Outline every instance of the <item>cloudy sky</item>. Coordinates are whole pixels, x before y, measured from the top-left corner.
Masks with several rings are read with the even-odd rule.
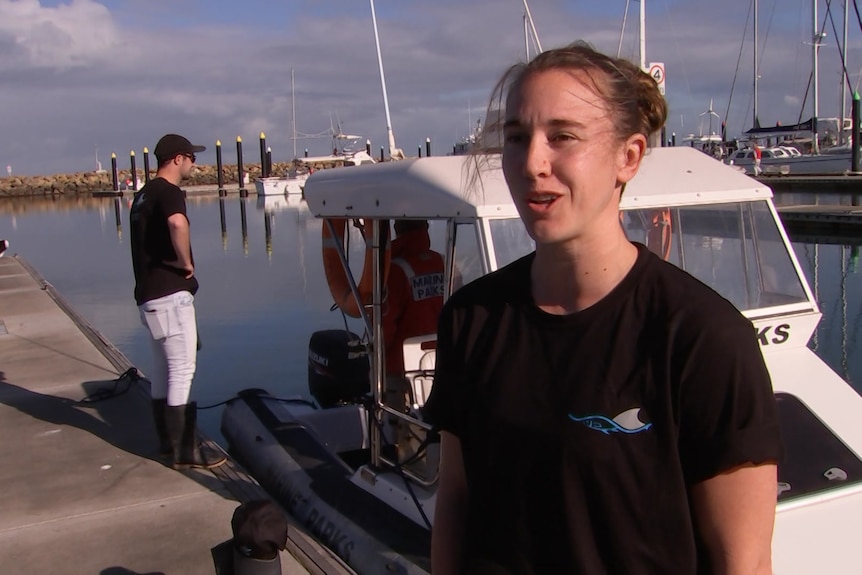
[[[236,136],[244,138],[246,158],[256,158],[258,132],[265,131],[276,162],[293,158],[290,73],[295,72],[296,127],[300,134],[322,133],[339,122],[344,131],[370,138],[376,154],[386,137],[384,108],[376,59],[370,5],[363,0],[0,0],[0,176],[8,164],[16,175],[93,170],[95,152],[106,166],[113,151],[126,166],[130,149],[152,148],[163,133],[175,131],[209,147],[200,161],[214,164],[213,145],[218,138],[224,143],[225,162],[234,162]],[[493,82],[506,66],[524,57],[523,0],[375,0],[393,128],[398,145],[411,155],[430,136],[435,154],[445,154],[481,114]],[[751,126],[753,69],[751,0],[649,0],[646,6],[647,62],[665,62],[669,110],[668,134],[706,133],[708,126],[700,116],[714,100],[714,108],[735,135]],[[760,69],[759,114],[762,124],[791,123],[810,117],[811,107],[801,110],[811,68],[812,0],[759,0]],[[607,53],[617,53],[627,0],[529,0],[541,43],[545,49],[583,38]],[[821,56],[820,116],[838,116],[841,55],[828,18]],[[859,25],[851,2],[848,66],[852,84],[857,84],[862,60]],[[637,62],[637,2],[631,1],[621,53]],[[297,149],[323,154],[332,143],[326,138],[298,140]],[[834,20],[841,36],[843,1],[833,0]],[[819,1],[819,16],[825,19],[827,1]]]

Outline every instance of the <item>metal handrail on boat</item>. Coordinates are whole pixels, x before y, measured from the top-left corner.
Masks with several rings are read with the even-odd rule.
[[[428,475],[417,473],[409,467],[405,467],[402,462],[397,461],[397,451],[396,454],[396,460],[386,457],[381,451],[378,456],[380,461],[394,468],[398,469],[405,475],[423,487],[432,487],[437,481],[438,475],[436,466],[434,466],[434,474],[431,478]],[[424,443],[429,433],[433,432],[433,427],[429,424],[408,414],[381,403],[377,405],[380,412],[386,413],[402,421],[410,427],[421,429],[425,432],[426,436]],[[427,458],[427,444],[421,448],[426,451],[415,461],[421,461]]]

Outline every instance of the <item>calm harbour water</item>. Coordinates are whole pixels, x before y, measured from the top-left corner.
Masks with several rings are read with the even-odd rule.
[[[188,206],[197,276],[201,286],[196,298],[199,331],[202,343],[192,397],[202,406],[217,403],[248,387],[262,387],[279,396],[306,394],[308,338],[315,330],[344,328],[341,313],[330,310],[332,300],[323,274],[320,240],[321,224],[298,199],[285,206],[285,198],[251,198],[241,199],[234,195],[222,200],[215,196],[189,197]],[[146,374],[150,361],[150,347],[132,298],[133,282],[128,240],[128,206],[130,198],[62,199],[21,199],[0,201],[0,238],[10,239],[12,253],[20,254],[66,297],[72,305]],[[862,324],[862,276],[858,266],[861,237],[856,246],[794,242],[794,248],[824,315],[810,345],[840,375],[862,391],[862,353],[857,345]],[[200,417],[203,428],[217,438],[220,408],[204,411]]]

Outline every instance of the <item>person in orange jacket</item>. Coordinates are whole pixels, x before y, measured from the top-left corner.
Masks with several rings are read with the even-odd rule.
[[[397,220],[394,225],[396,238],[392,243],[392,263],[386,286],[387,294],[383,310],[383,333],[385,349],[387,380],[391,381],[387,386],[393,393],[398,387],[394,380],[403,380],[404,369],[403,354],[403,344],[406,338],[422,335],[436,334],[438,317],[443,305],[444,277],[444,263],[442,255],[430,249],[429,223],[425,220]],[[403,400],[397,399],[398,405]]]

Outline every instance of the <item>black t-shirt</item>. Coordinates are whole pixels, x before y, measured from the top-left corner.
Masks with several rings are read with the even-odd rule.
[[[188,291],[194,294],[199,289],[196,277],[185,279],[186,271],[165,264],[166,261],[177,261],[177,256],[172,243],[168,226],[168,219],[171,215],[180,213],[187,217],[183,190],[162,178],[155,178],[148,183],[136,194],[130,211],[131,249],[135,281],[134,297],[138,305],[150,300],[166,296],[179,291]]]
[[[687,488],[742,463],[777,461],[782,453],[772,387],[751,323],[728,302],[699,281],[638,245],[637,262],[619,285],[600,301],[579,313],[562,316],[547,314],[534,305],[529,284],[533,253],[457,291],[444,307],[439,327],[435,383],[424,412],[429,420],[461,440],[469,494],[466,534],[467,574],[688,574],[707,572],[697,544]]]

